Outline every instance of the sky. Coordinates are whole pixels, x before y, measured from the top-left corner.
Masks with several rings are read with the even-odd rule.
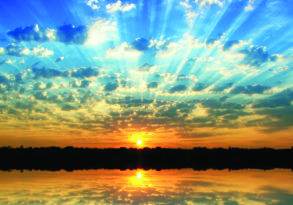
[[[293,5],[291,0],[133,0],[129,1],[85,0],[12,0],[0,2],[0,146],[70,146],[93,147],[178,147],[189,148],[197,146],[214,147],[293,147],[293,47]]]

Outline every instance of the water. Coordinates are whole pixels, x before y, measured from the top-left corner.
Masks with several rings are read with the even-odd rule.
[[[18,205],[25,204],[33,205],[44,204],[87,204],[91,205],[98,204],[205,204],[233,205],[240,204],[247,205],[277,204],[288,205],[293,204],[293,173],[289,170],[274,170],[270,171],[252,170],[244,170],[236,171],[220,170],[196,171],[189,169],[181,170],[164,170],[160,171],[150,170],[101,170],[79,171],[68,172],[64,171],[53,172],[41,171],[24,171],[0,172],[0,204]]]

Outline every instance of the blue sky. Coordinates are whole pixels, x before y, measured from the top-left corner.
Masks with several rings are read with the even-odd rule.
[[[289,146],[293,144],[292,132],[293,100],[292,45],[292,4],[289,0],[242,0],[120,1],[84,0],[70,1],[14,0],[0,2],[0,96],[1,144],[6,145],[75,145],[118,146],[131,144],[131,135],[138,133],[145,136],[148,146],[242,146]],[[166,133],[172,133],[172,142],[166,143]]]

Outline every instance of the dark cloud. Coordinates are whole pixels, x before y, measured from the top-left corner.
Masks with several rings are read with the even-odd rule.
[[[19,109],[23,109],[32,110],[33,107],[35,103],[32,102],[28,100],[17,100],[13,103],[15,107]]]
[[[62,57],[61,55],[60,57],[56,58],[55,62],[57,63],[63,61],[64,59],[63,55]]]
[[[108,92],[116,90],[118,87],[118,83],[116,82],[109,82],[111,83],[107,83],[104,87],[104,91]]]
[[[34,90],[33,96],[37,99],[40,100],[47,100],[48,96],[47,97],[47,92],[44,91]]]
[[[97,69],[89,67],[85,68],[72,69],[67,71],[60,71],[60,70],[43,67],[40,68],[40,67],[33,66],[32,69],[32,73],[34,74],[35,78],[41,77],[45,78],[64,77],[65,77],[84,78],[97,76],[99,73],[99,71]],[[85,86],[87,82],[83,82],[83,86]]]
[[[169,91],[170,93],[181,92],[186,90],[187,88],[187,86],[183,84],[178,84],[180,85],[176,85],[170,88]]]
[[[23,47],[20,46],[15,44],[9,44],[9,45],[5,47],[5,53],[6,55],[15,56],[19,57],[23,55],[22,53]]]
[[[62,103],[60,106],[62,110],[67,111],[79,109],[80,106],[76,104],[70,103]]]
[[[204,99],[206,100],[202,100],[198,102],[202,103],[205,107],[219,109],[223,109],[234,110],[234,109],[238,110],[242,110],[245,106],[241,104],[228,102],[222,99]]]
[[[289,190],[277,188],[272,185],[270,186],[264,186],[262,190],[264,194],[263,193],[263,198],[270,199],[278,199],[276,203],[276,205],[280,205],[291,204],[293,201],[293,196]]]
[[[240,93],[249,94],[260,94],[269,89],[271,87],[264,86],[257,84],[255,85],[239,86],[236,87],[231,90],[231,93],[236,94]]]
[[[19,27],[15,29],[8,32],[7,35],[13,38],[17,41],[45,41],[49,40],[46,34],[45,35],[45,31],[42,27],[41,29],[37,24],[35,25],[29,26],[22,28],[23,27]]]
[[[142,51],[147,50],[149,45],[149,41],[147,39],[143,38],[138,38],[134,40],[132,44],[133,47],[138,50]]]
[[[145,63],[137,69],[140,71],[150,71],[150,69],[154,66],[148,63]]]
[[[243,63],[255,66],[259,66],[263,63],[264,63],[268,61],[275,61],[276,59],[276,57],[269,54],[265,47],[259,46],[250,46],[250,47],[241,51],[245,56],[243,60]]]
[[[278,107],[273,107],[275,108],[269,107],[256,109],[256,113],[260,115],[267,116],[261,120],[252,120],[247,123],[247,125],[262,125],[265,132],[280,131],[278,130],[286,129],[293,126],[293,114],[292,116],[293,111],[293,107],[291,106],[282,106]]]
[[[74,70],[70,71],[71,78],[72,77],[81,78],[89,77],[93,77],[98,75],[99,74],[98,70],[90,67],[86,67],[88,68],[81,68]]]
[[[0,84],[5,84],[9,83],[9,80],[4,76],[0,75]]]
[[[125,97],[121,99],[117,99],[109,100],[108,103],[111,104],[118,104],[123,105],[129,107],[135,106],[134,107],[152,103],[155,100],[153,99],[144,99],[132,97]]]
[[[293,101],[293,88],[289,88],[285,90],[284,90],[281,92],[275,94],[264,99],[260,100],[254,104],[254,107],[260,108],[265,107],[273,107],[286,106],[290,106],[292,101]]]
[[[50,69],[45,67],[40,68],[34,67],[33,66],[32,71],[36,78],[40,77],[47,78],[51,78],[55,77],[66,76],[64,72],[54,69]]]
[[[147,87],[150,88],[157,88],[158,86],[158,82],[151,82],[149,83],[148,83]]]
[[[218,92],[220,92],[228,88],[232,87],[233,83],[226,83],[224,84],[218,85],[213,88],[213,91]]]
[[[22,28],[24,27],[19,27],[15,29],[8,32],[7,35],[17,41],[32,41],[43,42],[51,40],[55,40],[65,43],[83,44],[87,37],[87,27],[83,25],[77,26],[70,24],[63,25],[53,30],[51,30],[51,32],[55,32],[56,35],[54,39],[50,39],[48,34],[49,30],[43,28],[36,24],[36,25],[29,26]]]
[[[209,86],[203,83],[197,83],[193,88],[194,91],[199,91],[203,90]]]
[[[67,43],[83,44],[87,37],[87,30],[86,26],[80,25],[82,26],[75,26],[71,24],[66,24],[68,25],[65,25],[58,27],[57,32],[57,39],[62,42]]]
[[[230,48],[234,45],[239,43],[239,40],[230,40],[226,42],[225,42],[224,46],[224,50],[226,50]]]
[[[81,83],[80,87],[85,88],[86,88],[90,85],[90,81],[85,79],[81,81]]]

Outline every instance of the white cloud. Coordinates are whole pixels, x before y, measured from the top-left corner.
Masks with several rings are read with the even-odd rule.
[[[254,8],[253,3],[254,5],[254,0],[249,0],[248,3],[244,9],[246,11],[252,11]]]
[[[222,7],[223,5],[223,0],[195,0],[195,4],[196,2],[200,7],[204,7],[207,6],[216,5]]]
[[[10,65],[14,64],[14,61],[11,59],[7,59],[5,62],[5,63]]]
[[[54,29],[47,29],[45,33],[45,34],[48,39],[52,41],[56,40],[56,30]]]
[[[106,57],[109,58],[117,59],[124,58],[136,59],[140,57],[141,53],[141,52],[137,50],[132,48],[130,45],[125,42],[116,47],[108,50],[106,53]]]
[[[40,47],[36,47],[32,49],[32,54],[36,56],[43,57],[49,57],[53,55],[54,53],[53,51],[46,48]]]
[[[165,45],[166,41],[165,40],[151,39],[150,39],[148,48],[149,47],[150,48],[154,48],[159,49],[163,47]]]
[[[176,42],[170,42],[166,47],[166,49],[164,49],[158,52],[156,56],[158,58],[168,58],[172,57],[177,54],[181,51],[183,51],[185,52],[192,49],[201,49],[206,47],[206,44],[203,42],[201,42],[197,39],[193,37],[189,34],[185,34],[184,33],[183,38]]]
[[[114,13],[118,11],[125,12],[129,11],[136,8],[136,5],[132,3],[126,3],[124,4],[120,1],[122,0],[118,0],[117,2],[110,4],[106,5],[107,12],[112,13]]]
[[[110,104],[105,101],[106,100],[102,100],[97,102],[96,102],[90,105],[89,110],[90,108],[90,113],[94,113],[95,115],[104,116],[104,117],[109,116],[111,112],[122,112],[122,107],[120,105],[116,104]]]
[[[224,47],[225,43],[224,39],[220,39],[209,44],[194,37],[187,33],[182,36],[182,38],[176,41],[170,42],[162,48],[156,53],[156,59],[160,67],[169,66],[170,62],[177,61],[177,59],[180,63],[177,67],[178,73],[185,66],[186,62],[190,59],[194,59],[195,62],[189,65],[191,66],[202,65],[205,69],[206,73],[216,73],[224,77],[230,77],[235,76],[240,74],[244,74],[248,76],[254,75],[260,71],[253,66],[243,62],[245,55],[242,51],[246,48],[253,45],[251,41],[241,41],[233,45],[228,49]]]
[[[31,51],[29,48],[26,48],[22,49],[23,50],[19,53],[22,55],[30,55]]]
[[[116,22],[112,21],[102,20],[97,20],[96,22],[91,25],[88,31],[88,37],[86,41],[85,40],[85,45],[93,46],[98,45],[110,40],[114,40],[118,38],[118,32]]]
[[[192,119],[197,118],[208,117],[209,113],[208,109],[203,105],[200,103],[199,103],[195,105],[191,112],[187,117],[187,119],[191,120]]]
[[[191,4],[189,0],[182,0],[180,3],[181,6],[183,7],[185,14],[186,19],[189,24],[192,24],[193,21],[197,15],[197,13],[193,11],[192,5]]]
[[[100,8],[100,4],[99,0],[86,0],[86,5],[88,5],[91,9],[96,10],[98,10]]]
[[[20,53],[22,55],[26,56],[31,55],[41,57],[49,57],[53,55],[54,53],[53,51],[43,47],[36,47],[31,49],[27,48],[23,48]]]
[[[4,55],[5,51],[5,49],[1,47],[0,48],[0,56],[3,55]]]
[[[179,50],[180,49],[178,43],[172,42],[167,45],[167,49],[166,50],[162,50],[157,53],[157,57],[160,58],[166,58],[174,56]]]

